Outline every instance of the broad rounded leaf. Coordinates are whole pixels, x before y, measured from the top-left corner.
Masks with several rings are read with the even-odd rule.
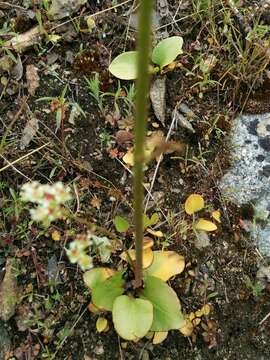
[[[175,60],[178,55],[182,53],[182,49],[183,41],[182,37],[178,36],[174,36],[163,40],[158,43],[155,47],[152,54],[152,62],[158,65],[162,68],[167,65],[171,63]]]
[[[148,276],[154,276],[164,281],[168,281],[171,277],[181,273],[184,269],[185,263],[184,257],[180,255],[173,251],[154,251],[154,258],[151,266],[144,270],[144,274]]]
[[[168,336],[168,332],[167,331],[165,332],[155,332],[154,336],[152,341],[154,345],[162,343],[167,337]]]
[[[151,327],[153,320],[153,306],[151,302],[147,300],[135,298],[123,295],[116,298],[113,305],[112,315],[115,328],[117,332],[123,339],[130,340],[137,340],[143,337],[147,334]]]
[[[101,283],[97,284],[94,288],[92,294],[92,302],[99,308],[101,308],[107,310],[112,311],[113,305],[114,302],[116,298],[124,293],[124,281],[122,277],[123,273],[124,272],[117,272],[115,275]]]
[[[108,323],[107,319],[103,317],[99,317],[96,322],[96,326],[97,332],[101,333],[102,332],[106,331],[107,328],[108,330]]]
[[[109,71],[116,77],[123,80],[132,80],[137,78],[137,62],[138,52],[136,51],[128,51],[130,52],[125,52],[119,55],[113,60],[109,66]]]
[[[174,329],[179,329],[182,325],[184,321],[183,314],[182,316],[180,302],[176,294],[171,287],[170,287],[163,281],[153,276],[146,276],[144,282],[145,287],[140,297],[149,300],[153,305],[153,310],[154,314],[153,323],[151,327],[151,331],[168,331]]]
[[[116,216],[114,220],[114,223],[117,231],[120,232],[126,232],[129,228],[129,222],[124,218],[120,216]]]
[[[201,217],[195,225],[195,229],[198,230],[209,231],[213,231],[217,230],[217,225],[212,222],[208,220],[202,218]]]
[[[94,268],[84,273],[83,278],[84,282],[89,289],[92,290],[93,290],[94,287],[100,283],[104,282],[104,281],[112,276],[115,272],[113,269],[100,267],[101,268]]]
[[[190,215],[194,214],[194,213],[199,211],[204,208],[204,200],[202,196],[198,194],[191,194],[187,199],[185,202],[185,212]]]

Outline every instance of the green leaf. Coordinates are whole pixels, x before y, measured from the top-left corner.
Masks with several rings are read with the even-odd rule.
[[[178,55],[182,53],[182,49],[183,41],[182,37],[178,36],[174,36],[163,40],[158,43],[154,49],[152,55],[152,59],[153,63],[157,64],[162,68],[171,63],[175,60]]]
[[[97,307],[110,311],[112,311],[113,305],[114,302],[117,297],[123,294],[124,290],[124,280],[122,279],[123,271],[119,272],[118,271],[115,275],[101,283],[97,284],[94,288],[92,294],[92,301]]]
[[[165,282],[153,276],[146,276],[144,282],[145,287],[142,293],[141,298],[149,300],[153,304],[154,310],[154,316],[153,323],[151,327],[151,331],[168,331],[174,329],[179,329],[184,321],[183,314],[182,316],[180,302],[176,294],[172,288],[168,286]]]
[[[124,218],[120,216],[116,216],[114,220],[114,223],[117,231],[120,232],[125,232],[129,229],[129,225],[128,221]]]
[[[132,80],[137,78],[137,58],[138,52],[136,51],[128,51],[130,52],[125,52],[117,56],[111,63],[109,67],[109,72],[110,70],[111,74],[120,79],[125,80]]]
[[[159,220],[159,216],[158,213],[154,213],[154,215],[153,213],[150,219],[145,213],[143,216],[143,220],[144,228],[146,228],[151,227],[151,226],[156,224]]]
[[[153,306],[150,301],[131,297],[124,295],[117,297],[113,305],[113,310],[112,312],[113,322],[118,335],[127,340],[137,340],[143,337],[147,334],[151,327],[153,320]]]
[[[94,268],[85,272],[83,276],[84,283],[91,289],[89,290],[91,290],[99,284],[103,282],[109,278],[114,274],[114,270],[113,270],[109,268],[105,268],[99,267],[101,268]]]

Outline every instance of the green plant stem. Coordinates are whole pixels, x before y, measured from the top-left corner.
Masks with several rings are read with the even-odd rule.
[[[135,268],[135,280],[134,287],[139,288],[142,284],[142,264],[143,242],[143,177],[144,173],[143,169],[144,163],[144,145],[146,129],[149,85],[149,57],[151,42],[151,20],[153,0],[142,0],[140,5],[139,16],[138,51],[138,77],[136,85],[137,90],[136,95],[135,124],[135,141],[134,164],[134,212],[135,234],[136,263]]]

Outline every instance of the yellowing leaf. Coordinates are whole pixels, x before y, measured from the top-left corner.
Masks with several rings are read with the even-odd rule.
[[[187,214],[191,215],[199,211],[204,208],[204,200],[202,196],[198,194],[192,194],[186,199],[185,204],[185,210]]]
[[[115,272],[113,269],[100,267],[99,269],[98,267],[89,270],[84,273],[83,278],[84,282],[90,290],[91,290],[100,283],[113,276]]]
[[[168,332],[166,331],[164,332],[155,332],[154,336],[152,341],[154,345],[162,343],[167,337],[168,336]]]
[[[97,332],[101,333],[102,332],[106,331],[106,330],[108,327],[108,323],[107,319],[103,317],[99,317],[96,322],[96,326]]]
[[[220,217],[221,219],[221,214],[219,210],[216,210],[212,212],[211,215],[217,222],[221,223]]]
[[[98,307],[91,302],[90,302],[88,306],[87,307],[90,313],[91,312],[95,314],[97,314],[103,312],[104,310]]]
[[[193,325],[190,320],[186,320],[184,326],[183,326],[179,329],[181,333],[185,336],[191,336],[192,333],[194,328]]]
[[[145,275],[149,276],[153,276],[165,281],[169,280],[173,276],[179,274],[183,271],[185,266],[185,262],[184,257],[180,255],[173,251],[154,251],[154,258],[152,263],[150,267],[144,270]]]
[[[51,238],[55,241],[60,241],[61,239],[61,235],[59,231],[55,230],[54,230],[51,235]]]
[[[200,218],[196,224],[195,225],[195,229],[199,230],[208,231],[213,231],[217,230],[217,226],[212,222],[208,220]]]
[[[133,150],[128,150],[128,152],[124,155],[122,159],[123,159],[123,160],[127,165],[132,166],[134,165],[134,155]]]
[[[147,268],[148,267],[152,264],[154,256],[154,253],[151,248],[148,248],[143,250],[143,268]],[[127,251],[131,260],[134,261],[136,260],[136,256],[135,251],[134,249],[131,249]],[[129,259],[125,251],[120,256],[121,259],[127,262],[129,262]]]

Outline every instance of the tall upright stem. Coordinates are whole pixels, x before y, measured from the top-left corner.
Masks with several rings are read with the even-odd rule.
[[[134,287],[137,288],[142,285],[142,264],[143,242],[143,179],[144,173],[143,169],[144,163],[144,146],[147,118],[147,112],[149,85],[149,58],[151,43],[151,24],[152,6],[153,0],[141,0],[139,14],[138,51],[138,76],[136,86],[136,99],[135,122],[135,142],[134,165],[134,212],[135,234],[136,263],[135,268],[135,282]]]

